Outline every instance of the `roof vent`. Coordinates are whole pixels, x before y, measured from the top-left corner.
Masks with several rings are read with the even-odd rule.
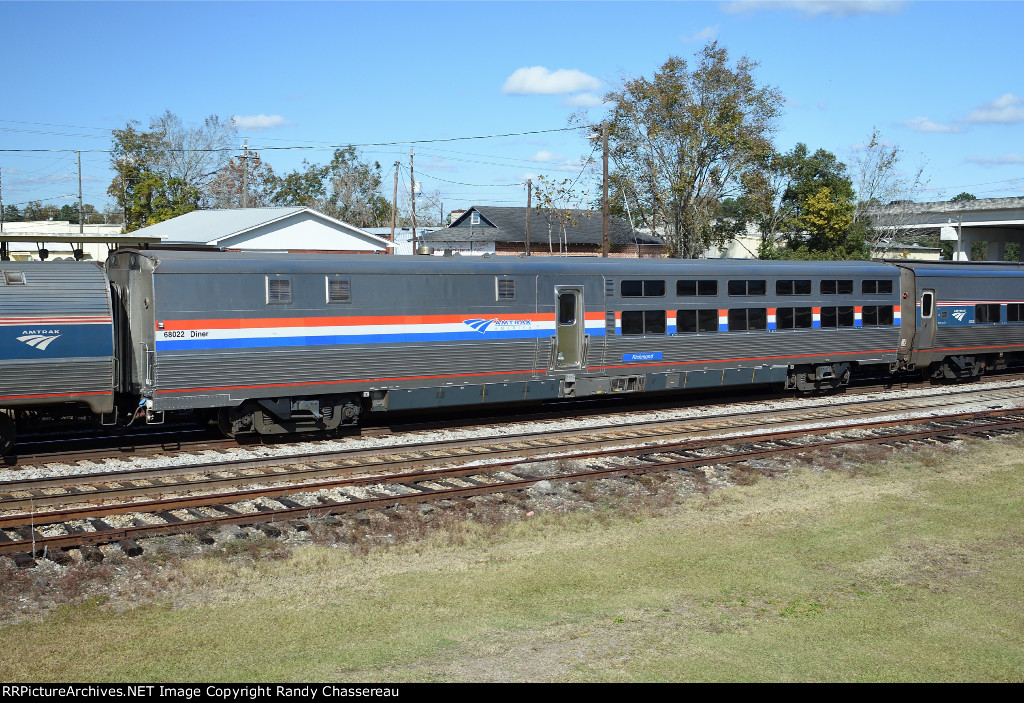
[[[421,255],[433,255],[433,248],[429,246],[425,245],[421,245],[416,249],[416,254]]]

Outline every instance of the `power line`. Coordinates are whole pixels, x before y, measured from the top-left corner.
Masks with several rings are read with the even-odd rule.
[[[473,187],[520,187],[525,185],[525,181],[521,182],[506,184],[480,184],[466,183],[448,180],[427,174],[420,169],[419,174],[428,178],[442,182]]]
[[[585,127],[569,127],[553,129],[527,131],[521,132],[432,139],[363,143],[355,143],[315,146],[267,146],[253,147],[262,150],[275,150],[279,151],[294,150],[310,150],[360,148],[376,146],[395,146],[502,138],[579,130]],[[1,153],[76,153],[80,151],[84,153],[112,153],[112,150],[42,149],[0,149]],[[238,147],[220,147],[204,149],[193,149],[175,148],[165,150],[169,152],[205,153],[238,151]]]

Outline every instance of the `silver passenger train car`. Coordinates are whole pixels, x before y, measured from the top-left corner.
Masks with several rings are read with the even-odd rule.
[[[170,410],[210,411],[227,434],[270,434],[332,429],[357,422],[363,412],[522,402],[602,394],[767,384],[803,391],[841,388],[861,366],[889,373],[917,371],[947,379],[979,375],[1024,349],[1024,272],[1014,266],[846,262],[794,262],[476,257],[352,256],[126,250],[111,254],[104,271],[90,263],[0,263],[0,428],[9,445],[16,418],[69,404],[82,404],[108,421],[138,416],[157,423]]]

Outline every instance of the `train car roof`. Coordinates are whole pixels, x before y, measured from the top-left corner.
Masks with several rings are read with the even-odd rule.
[[[570,274],[616,276],[695,276],[708,275],[821,276],[826,262],[832,275],[859,276],[896,276],[899,271],[892,266],[871,261],[769,261],[738,259],[649,259],[541,256],[533,257],[507,256],[421,256],[306,254],[247,252],[217,252],[162,250],[141,250],[132,252],[153,260],[158,273],[364,273],[532,275]]]
[[[955,262],[951,261],[929,262],[916,262],[892,261],[894,265],[912,270],[919,277],[986,278],[1017,278],[1024,277],[1024,268],[1018,262]]]

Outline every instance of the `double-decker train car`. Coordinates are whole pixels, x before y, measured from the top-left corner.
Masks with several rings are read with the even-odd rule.
[[[0,328],[12,339],[0,339],[0,431],[9,445],[16,420],[31,414],[59,416],[69,404],[122,423],[139,416],[156,423],[169,411],[192,410],[213,415],[227,434],[272,434],[333,429],[358,422],[361,413],[544,400],[607,394],[766,384],[807,391],[841,388],[863,366],[885,373],[916,371],[946,379],[978,375],[1024,350],[1024,271],[1011,266],[859,262],[779,262],[491,257],[353,256],[127,250],[112,253],[104,269],[85,263],[2,264]]]
[[[100,417],[112,413],[114,406],[113,398],[115,343],[108,279],[98,266],[71,262],[9,262],[0,262],[0,454],[9,449],[16,435],[15,417],[79,406]]]
[[[772,382],[802,389],[841,386],[856,365],[897,365],[901,322],[898,268],[874,263],[788,263],[637,260],[572,260],[556,258],[366,257],[132,251],[114,255],[107,266],[130,339],[124,339],[119,393],[143,398],[150,414],[187,408],[217,408],[222,427],[230,433],[273,433],[332,428],[357,421],[360,412],[538,400],[620,392],[643,392]]]

